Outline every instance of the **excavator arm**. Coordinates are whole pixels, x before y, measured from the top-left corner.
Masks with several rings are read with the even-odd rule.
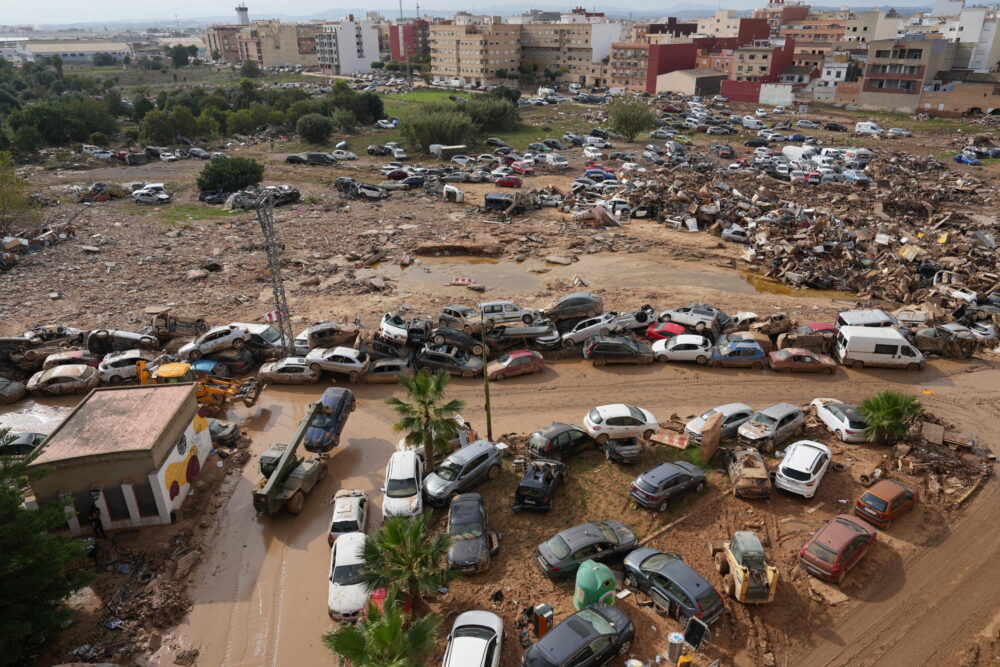
[[[282,453],[271,474],[253,493],[253,504],[258,514],[269,514],[274,513],[281,509],[282,503],[279,498],[284,481],[299,464],[297,451],[304,438],[309,425],[323,405],[318,401],[311,405],[306,415],[297,428],[287,446]]]

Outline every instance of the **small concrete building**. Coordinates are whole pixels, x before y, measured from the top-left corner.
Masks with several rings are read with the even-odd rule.
[[[212,448],[207,420],[199,415],[194,384],[188,383],[96,389],[90,392],[41,445],[41,452],[30,466],[49,468],[49,473],[31,484],[34,496],[25,502],[30,508],[56,499],[68,498],[72,501],[67,509],[67,527],[74,535],[87,528],[86,519],[93,504],[99,508],[106,529],[170,523],[190,491],[191,484],[200,472]]]
[[[679,70],[658,75],[656,81],[656,93],[667,92],[677,92],[687,95],[699,95],[703,96],[719,94],[721,82],[727,78],[727,73],[709,68]]]

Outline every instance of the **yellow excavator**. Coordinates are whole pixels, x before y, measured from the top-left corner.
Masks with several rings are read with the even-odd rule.
[[[152,371],[148,370],[147,363],[143,360],[138,360],[136,366],[139,385],[182,383],[196,383],[196,399],[199,404],[220,409],[228,402],[239,402],[248,407],[255,405],[264,387],[255,377],[242,380],[232,380],[196,373],[190,363],[174,362],[161,364]]]

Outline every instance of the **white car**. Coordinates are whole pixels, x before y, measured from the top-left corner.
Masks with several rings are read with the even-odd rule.
[[[818,489],[820,483],[831,462],[831,453],[827,446],[817,442],[808,440],[801,440],[791,444],[786,448],[784,456],[778,466],[775,478],[775,487],[809,498],[813,497]]]
[[[387,465],[385,484],[381,489],[383,493],[382,512],[385,518],[396,516],[411,517],[419,515],[423,509],[423,464],[417,453],[410,448],[392,454]]]
[[[889,128],[887,131],[887,135],[891,136],[908,137],[912,137],[913,133],[907,129],[901,128]]]
[[[570,347],[581,344],[591,337],[597,335],[605,335],[620,328],[615,313],[606,312],[594,317],[585,319],[576,324],[573,328],[562,335],[562,339],[564,347]]]
[[[652,413],[645,409],[625,404],[610,404],[596,407],[587,413],[583,421],[584,427],[588,434],[600,444],[604,444],[609,439],[640,437],[647,439],[660,428],[658,422]]]
[[[134,202],[144,204],[164,204],[170,202],[171,196],[164,191],[159,191],[148,188],[144,188],[133,192],[132,191],[131,196]]]
[[[759,108],[755,110],[755,115],[759,118],[763,118],[768,116],[768,112],[764,109],[763,108]]]
[[[354,153],[349,151],[337,149],[332,151],[330,155],[337,160],[356,160],[358,156]]]
[[[688,334],[682,334],[666,339],[657,340],[653,343],[652,348],[657,361],[695,361],[700,364],[705,364],[711,356],[712,342],[703,336]]]
[[[314,370],[303,356],[292,356],[264,363],[257,374],[259,380],[275,384],[312,384],[318,382],[321,377],[321,371]]]
[[[777,114],[781,114],[785,113],[786,110],[784,106],[780,105],[774,107],[773,112],[773,113]]]
[[[105,356],[98,366],[98,370],[101,382],[115,385],[120,384],[127,380],[131,380],[137,377],[136,361],[142,360],[148,363],[154,360],[154,356],[144,351],[136,349],[112,353]]]
[[[599,160],[603,159],[603,155],[600,149],[592,146],[588,146],[583,149],[583,156],[590,159],[595,160]]]
[[[346,534],[356,532],[365,533],[368,511],[368,501],[367,494],[361,490],[340,489],[335,494],[333,502],[333,508],[328,535],[328,543],[332,546],[339,537]]]
[[[846,404],[837,399],[829,398],[816,398],[810,404],[812,413],[819,418],[836,437],[844,442],[866,442],[865,431],[867,423],[857,406]]]
[[[178,160],[176,153],[165,151],[160,153],[159,159],[162,161],[172,162]]]
[[[376,122],[376,126],[382,129],[390,129],[390,130],[395,128],[395,122],[385,119],[381,119]]]
[[[451,158],[451,163],[465,166],[464,165],[475,162],[474,158],[466,155],[456,155]]]
[[[183,346],[178,351],[178,357],[183,360],[197,361],[205,355],[232,348],[238,350],[243,348],[250,339],[250,333],[244,328],[231,325],[214,327]]]
[[[87,392],[97,386],[99,382],[99,375],[97,370],[90,366],[82,364],[66,364],[35,373],[27,382],[26,389],[31,395],[61,395]]]
[[[305,358],[311,369],[318,372],[325,371],[340,373],[348,375],[351,382],[357,382],[367,370],[370,363],[368,353],[349,347],[335,347],[333,348],[316,348],[309,351]]]
[[[400,148],[394,148],[393,151],[393,156],[395,160],[402,161],[407,160],[408,156],[404,149]]]
[[[819,124],[813,121],[806,119],[802,119],[795,122],[796,127],[804,129],[819,129]]]
[[[331,618],[339,622],[354,622],[367,607],[369,596],[369,587],[361,580],[361,571],[363,560],[362,554],[366,538],[363,532],[352,532],[340,536],[333,545],[331,552],[328,594],[328,611]]]
[[[408,333],[405,321],[400,315],[392,313],[386,313],[380,321],[379,331],[380,335],[396,343],[405,344],[408,337]]]
[[[442,667],[499,667],[504,634],[502,618],[489,611],[474,610],[462,613],[455,620],[451,631],[448,636],[448,643]]]
[[[404,169],[404,165],[400,162],[389,162],[381,167],[381,172],[383,176],[387,175],[392,172],[398,170]]]

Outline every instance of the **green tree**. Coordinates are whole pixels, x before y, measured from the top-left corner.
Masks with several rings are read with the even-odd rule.
[[[167,49],[168,54],[174,67],[178,69],[187,66],[189,63],[190,57],[187,48],[181,45],[176,45]]]
[[[144,140],[154,144],[174,144],[176,132],[170,114],[155,108],[144,116],[141,127],[141,135]]]
[[[110,143],[107,135],[102,132],[98,131],[91,133],[89,139],[90,143],[94,145],[102,147],[106,147]]]
[[[499,69],[494,72],[496,78],[501,80],[505,80],[509,78],[509,71],[506,69]]]
[[[132,60],[130,55],[126,54],[125,56],[124,54],[122,61],[124,65],[128,66],[130,65]]]
[[[380,61],[374,61],[369,64],[372,69],[379,70],[384,68],[386,63],[384,61],[378,60]]]
[[[472,143],[479,131],[468,116],[458,111],[437,111],[413,116],[401,122],[399,126],[400,133],[404,140],[405,144],[413,149],[426,153],[431,144],[454,145],[467,144]]]
[[[399,419],[393,426],[394,431],[405,433],[406,444],[417,446],[422,446],[424,451],[424,459],[430,466],[436,452],[444,449],[448,442],[457,436],[458,426],[454,418],[464,408],[464,402],[457,399],[445,400],[445,393],[451,377],[442,370],[434,374],[419,372],[411,378],[400,377],[400,383],[406,390],[406,401],[394,396],[386,399],[386,403],[397,415]]]
[[[464,102],[457,105],[456,109],[469,117],[481,133],[488,132],[510,130],[515,128],[520,124],[521,118],[520,113],[516,105],[508,100],[493,97],[477,96],[468,102]]]
[[[242,109],[227,117],[226,127],[228,132],[232,134],[248,134],[252,133],[256,126],[253,121],[252,115],[249,109]]]
[[[18,152],[22,154],[33,153],[45,145],[44,139],[39,131],[32,126],[26,126],[15,129],[13,143]]]
[[[397,72],[401,70],[405,69],[405,65],[397,61],[389,61],[385,66],[385,70],[392,72]]]
[[[32,206],[28,196],[28,182],[15,171],[10,152],[0,151],[0,232],[8,232],[30,226],[37,218],[37,210]],[[24,152],[32,152],[36,147]],[[0,456],[0,464],[5,459]],[[33,131],[33,128],[21,128]],[[14,143],[18,143],[17,137]]]
[[[188,107],[182,106],[174,106],[171,113],[170,117],[175,133],[190,138],[196,133],[196,119]]]
[[[55,71],[57,76],[60,81],[64,81],[64,77],[63,62],[61,56],[57,55],[53,55],[48,58],[48,61],[52,66]]]
[[[352,111],[347,109],[339,109],[334,114],[332,120],[334,125],[338,132],[345,134],[353,134],[357,129],[357,119]]]
[[[217,49],[213,49],[211,53],[211,56],[212,60],[217,61],[221,59],[221,54]]]
[[[321,144],[326,142],[333,129],[333,121],[329,117],[318,114],[308,114],[298,119],[296,126],[296,131],[303,140],[311,144]]]
[[[61,604],[68,595],[87,583],[92,577],[86,569],[74,566],[86,557],[83,542],[70,536],[52,533],[66,523],[65,503],[50,501],[36,510],[26,509],[22,502],[29,491],[28,484],[44,476],[47,470],[28,467],[34,456],[24,458],[0,457],[0,539],[4,545],[4,555],[0,565],[0,653],[3,664],[18,664],[28,661],[28,649],[37,637],[52,638],[59,632],[61,624],[70,614]],[[7,430],[1,430],[0,443],[9,437]]]
[[[285,112],[278,110],[271,110],[266,115],[266,124],[270,126],[281,126],[285,124],[287,119]]]
[[[258,183],[263,179],[264,165],[250,158],[236,157],[221,157],[208,162],[197,177],[197,185],[200,190],[223,190],[229,192],[234,192]]]
[[[618,96],[608,104],[608,127],[614,131],[622,135],[631,143],[640,132],[652,129],[656,127],[657,114],[652,106],[642,98],[631,96]]]
[[[415,601],[434,594],[441,587],[457,576],[457,572],[447,568],[444,561],[451,543],[451,537],[445,532],[431,532],[429,525],[430,512],[413,517],[393,517],[386,519],[377,533],[365,542],[362,554],[361,578],[371,590],[379,588],[396,588],[404,592]]]
[[[435,614],[424,614],[408,623],[395,590],[390,590],[380,613],[376,605],[370,604],[367,613],[358,624],[343,624],[323,635],[324,646],[340,659],[340,664],[355,667],[420,667],[425,664],[427,656],[433,648],[441,625],[440,617]]]
[[[192,44],[186,47],[189,57],[193,59],[198,56],[198,47]]]
[[[860,410],[866,421],[865,437],[867,441],[882,444],[892,444],[905,436],[908,426],[922,411],[922,406],[915,396],[892,390],[885,390],[870,397],[861,403]]]
[[[132,116],[134,121],[139,121],[143,120],[146,114],[156,108],[151,101],[144,95],[139,95],[133,102]]]
[[[115,65],[117,59],[112,54],[106,53],[96,53],[93,58],[93,64],[97,67],[106,67]]]
[[[205,139],[214,139],[218,137],[221,129],[218,122],[210,115],[206,115],[204,112],[198,116],[196,123],[196,129],[195,134],[199,137]]]
[[[255,61],[245,60],[240,67],[240,72],[241,76],[251,78],[257,78],[262,74],[259,65]]]

